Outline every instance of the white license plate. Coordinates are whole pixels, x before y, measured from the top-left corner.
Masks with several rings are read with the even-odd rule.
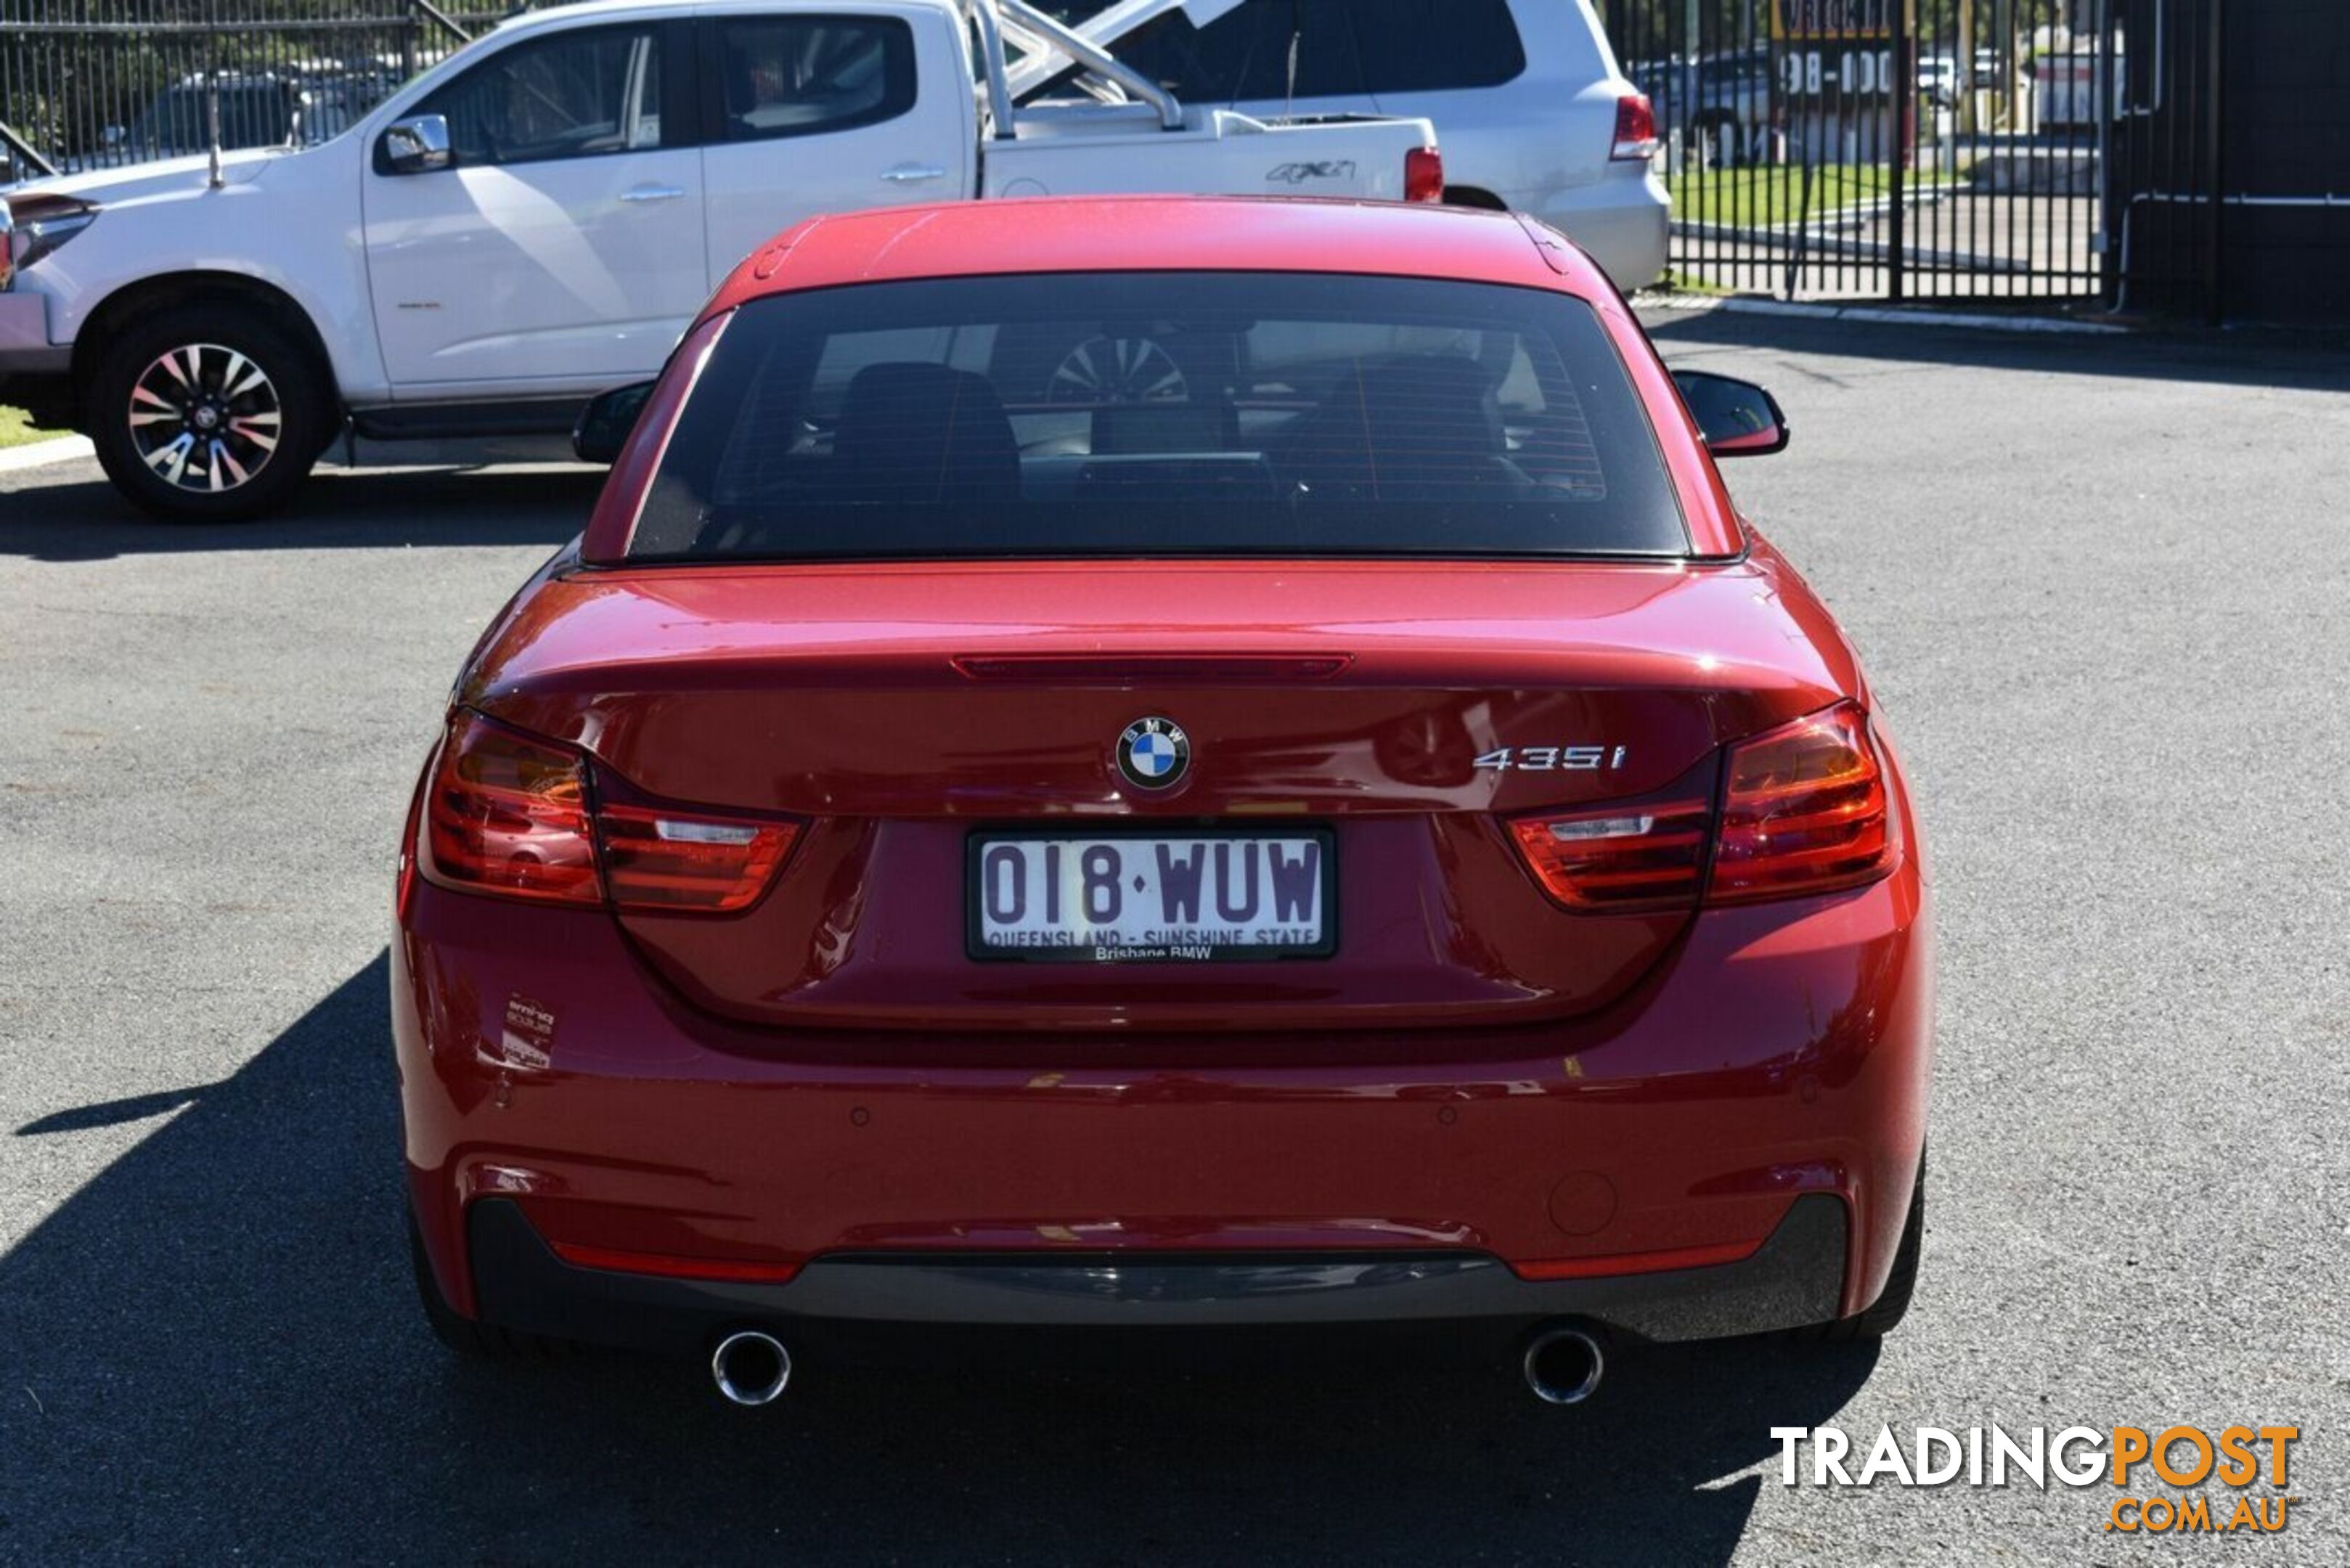
[[[981,833],[972,837],[967,877],[968,948],[972,958],[1071,961],[1197,961],[1327,957],[1335,949],[1333,845],[1326,829],[1282,832],[1181,831],[1061,836]]]

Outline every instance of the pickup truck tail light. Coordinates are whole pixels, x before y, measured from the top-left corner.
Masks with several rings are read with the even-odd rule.
[[[795,823],[721,817],[639,805],[597,805],[586,755],[571,748],[527,735],[471,712],[453,717],[425,789],[416,869],[425,880],[445,888],[533,901],[643,911],[733,912],[754,903],[769,884],[798,836]]]
[[[1647,161],[1653,158],[1659,146],[1651,101],[1645,95],[1631,93],[1618,98],[1611,160],[1617,161]]]
[[[1404,198],[1407,202],[1433,203],[1441,202],[1444,186],[1443,164],[1440,151],[1434,147],[1423,147],[1408,151],[1405,161]]]
[[[1849,701],[1734,745],[1728,752],[1719,811],[1710,800],[1640,801],[1513,818],[1506,825],[1528,867],[1553,899],[1572,911],[1594,913],[1654,912],[1713,905],[1817,894],[1866,885],[1891,872],[1901,847],[1882,764],[1864,713]]]

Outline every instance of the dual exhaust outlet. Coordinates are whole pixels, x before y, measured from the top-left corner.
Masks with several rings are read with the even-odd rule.
[[[1544,1403],[1561,1406],[1579,1405],[1597,1390],[1605,1371],[1605,1359],[1598,1342],[1579,1329],[1559,1326],[1538,1331],[1527,1343],[1520,1366],[1527,1387]],[[714,1387],[723,1399],[742,1407],[759,1407],[773,1403],[785,1391],[794,1367],[790,1353],[781,1340],[764,1331],[746,1329],[727,1334],[716,1345],[710,1363]]]
[[[784,1393],[792,1374],[792,1357],[780,1339],[758,1330],[742,1330],[728,1334],[716,1346],[710,1362],[713,1385],[723,1399],[743,1407],[759,1407],[772,1403]]]

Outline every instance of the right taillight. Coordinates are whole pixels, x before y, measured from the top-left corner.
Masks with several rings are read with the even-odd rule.
[[[1729,751],[1722,809],[1707,897],[1709,902],[1740,901],[1836,890],[1874,881],[1890,872],[1898,851],[1884,773],[1862,711],[1847,701],[1738,744]]]
[[[1646,161],[1653,158],[1659,145],[1651,101],[1644,95],[1634,93],[1618,98],[1611,160]]]
[[[1900,848],[1881,762],[1862,710],[1848,701],[1733,745],[1728,751],[1719,811],[1702,798],[1652,799],[1515,817],[1505,824],[1529,869],[1553,899],[1572,911],[1598,914],[1651,913],[1833,891],[1877,881],[1893,869]]]
[[[1710,815],[1705,801],[1624,805],[1513,819],[1509,826],[1527,863],[1550,897],[1570,909],[1596,913],[1633,913],[1694,908],[1703,876]]]
[[[585,757],[575,751],[529,738],[473,713],[461,712],[452,720],[427,791],[421,873],[441,886],[549,902],[599,905],[604,898],[590,826]]]
[[[1434,147],[1423,147],[1408,151],[1405,164],[1404,200],[1409,202],[1438,203],[1442,201],[1444,186],[1443,162],[1440,150]]]
[[[588,756],[569,747],[529,736],[472,712],[454,716],[426,789],[415,871],[438,886],[534,900],[640,911],[731,914],[757,902],[791,851],[800,826],[793,821],[717,816],[656,806],[597,802],[591,788]]]

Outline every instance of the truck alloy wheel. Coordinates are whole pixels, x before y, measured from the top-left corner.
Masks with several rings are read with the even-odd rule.
[[[132,383],[126,415],[133,447],[144,462],[169,484],[194,491],[219,493],[245,485],[272,461],[282,438],[283,408],[276,384],[261,366],[236,350],[215,344],[192,344],[161,353]]]
[[[315,348],[260,311],[224,302],[196,300],[139,317],[109,337],[78,392],[100,462],[123,496],[162,520],[195,523],[234,521],[255,516],[284,502],[300,483],[341,421],[332,378]]]

